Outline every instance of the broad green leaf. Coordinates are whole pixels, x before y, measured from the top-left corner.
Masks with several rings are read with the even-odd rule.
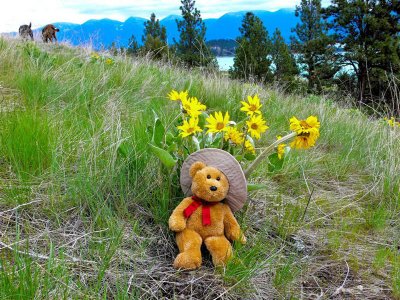
[[[172,133],[168,131],[166,135],[166,141],[167,145],[170,145],[175,142],[175,138],[173,134]]]
[[[249,192],[268,188],[268,186],[264,184],[254,184],[248,183],[247,186],[247,191]]]
[[[198,126],[203,129],[206,123],[206,118],[210,117],[209,116],[207,113],[203,112],[199,115],[199,119]]]
[[[177,149],[177,145],[174,143],[173,143],[169,145],[167,150],[168,150],[169,153],[175,152]]]
[[[150,144],[149,143],[150,148],[154,154],[158,157],[165,167],[169,168],[170,169],[174,167],[177,162],[177,160],[175,160],[169,152],[154,145]]]
[[[250,153],[246,153],[244,156],[244,157],[246,160],[251,161],[255,160],[256,157],[255,154]]]
[[[162,141],[164,136],[165,130],[160,119],[158,118],[157,114],[153,111],[155,118],[154,128],[153,129],[152,142],[159,147],[162,147]]]
[[[243,155],[235,155],[236,160],[240,162],[241,160],[242,162],[243,156]]]
[[[223,135],[223,133],[219,132],[215,135],[215,138],[211,144],[210,146],[213,148],[220,148],[222,143]]]
[[[285,159],[279,159],[278,154],[276,153],[274,153],[269,156],[268,155],[269,163],[268,168],[269,172],[274,172],[278,171],[282,168],[284,160]]]

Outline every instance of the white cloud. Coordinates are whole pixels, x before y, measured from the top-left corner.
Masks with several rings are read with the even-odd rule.
[[[18,31],[19,25],[32,23],[33,28],[41,27],[49,23],[56,22],[65,22],[82,23],[89,19],[109,18],[122,21],[131,16],[148,17],[152,12],[156,13],[157,17],[162,18],[172,14],[180,14],[179,6],[181,5],[180,0],[143,0],[139,1],[129,0],[120,0],[116,1],[102,0],[88,0],[83,2],[82,0],[38,0],[34,1],[30,0],[19,0],[3,2],[0,12],[0,32]],[[218,17],[227,12],[231,12],[245,10],[269,10],[274,11],[282,8],[293,7],[301,1],[299,0],[216,0],[212,1],[208,0],[196,0],[196,6],[201,12],[203,18]]]

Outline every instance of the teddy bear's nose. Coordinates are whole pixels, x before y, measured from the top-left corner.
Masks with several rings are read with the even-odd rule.
[[[212,191],[216,191],[217,189],[217,187],[215,186],[211,186],[210,189]]]

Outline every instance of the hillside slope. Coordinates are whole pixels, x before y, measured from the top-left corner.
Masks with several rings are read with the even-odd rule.
[[[399,215],[400,211],[400,128],[390,128],[385,122],[370,119],[356,110],[341,108],[327,98],[313,96],[286,95],[274,89],[231,81],[216,74],[204,74],[142,59],[112,57],[112,64],[103,59],[93,59],[87,50],[0,39],[0,299],[26,298],[117,299],[190,299],[279,299],[288,298],[379,299],[400,299]],[[188,90],[211,108],[229,111],[233,119],[240,114],[240,101],[248,95],[258,94],[263,103],[262,109],[270,127],[260,145],[268,145],[276,136],[289,129],[289,118],[294,115],[301,118],[316,114],[321,122],[321,135],[316,147],[306,151],[293,151],[282,170],[269,174],[265,164],[257,169],[249,181],[266,184],[268,189],[250,193],[247,206],[236,215],[249,241],[245,246],[235,245],[235,258],[223,269],[214,269],[207,254],[200,270],[188,272],[176,271],[171,266],[178,249],[167,225],[168,216],[183,196],[176,187],[171,187],[158,161],[147,149],[155,111],[164,125],[171,124],[179,107],[170,103],[166,96],[171,89]]]

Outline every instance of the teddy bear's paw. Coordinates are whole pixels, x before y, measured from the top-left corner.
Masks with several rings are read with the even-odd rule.
[[[194,255],[190,252],[185,252],[178,254],[173,264],[174,268],[179,269],[191,270],[200,267],[201,263],[201,256],[197,255]]]
[[[186,227],[186,222],[184,220],[172,219],[172,217],[169,221],[169,226],[170,230],[175,231],[173,232],[178,232],[183,231]]]

